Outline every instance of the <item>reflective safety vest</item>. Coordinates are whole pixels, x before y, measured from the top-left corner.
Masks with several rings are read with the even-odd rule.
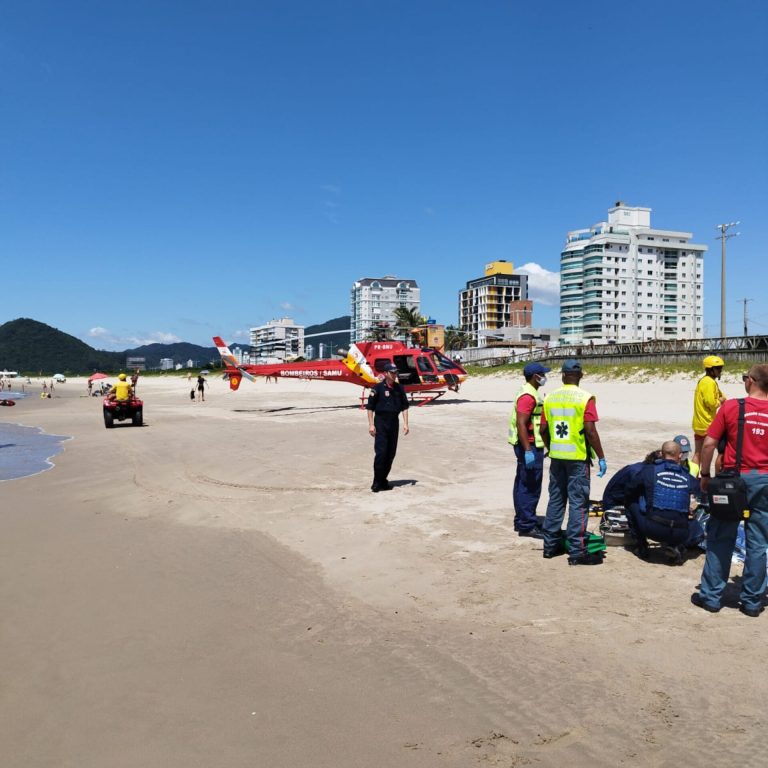
[[[544,399],[542,394],[527,381],[515,396],[514,406],[510,416],[508,428],[508,443],[515,446],[518,442],[517,417],[517,403],[520,397],[527,394],[532,396],[535,400],[536,404],[532,413],[532,426],[534,437],[534,443],[537,448],[543,448],[544,444],[539,431],[543,403]]]
[[[549,456],[554,459],[587,460],[587,446],[584,434],[584,413],[588,402],[594,395],[575,385],[567,384],[545,396],[543,408],[547,423],[550,440]]]

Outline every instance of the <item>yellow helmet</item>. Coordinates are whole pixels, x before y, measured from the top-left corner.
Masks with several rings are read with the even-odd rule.
[[[720,367],[724,367],[724,361],[719,356],[711,355],[704,358],[703,362],[703,366],[705,370],[711,368]]]
[[[120,373],[118,377],[120,381],[125,381],[126,379],[127,378],[125,373]]]

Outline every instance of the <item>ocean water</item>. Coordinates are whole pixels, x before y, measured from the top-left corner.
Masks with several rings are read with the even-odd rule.
[[[33,475],[52,468],[54,465],[51,459],[63,450],[63,442],[71,438],[67,436],[49,435],[39,428],[0,421],[0,482]]]

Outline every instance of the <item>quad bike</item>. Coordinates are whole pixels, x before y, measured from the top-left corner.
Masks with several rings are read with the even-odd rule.
[[[113,428],[115,420],[122,421],[127,419],[131,419],[133,426],[143,426],[143,401],[133,396],[128,400],[120,401],[106,397],[103,402],[103,411],[105,428]]]

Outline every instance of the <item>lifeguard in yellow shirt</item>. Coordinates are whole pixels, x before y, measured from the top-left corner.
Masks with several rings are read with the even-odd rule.
[[[711,355],[704,358],[703,363],[705,374],[699,381],[695,390],[692,426],[694,434],[695,447],[693,462],[699,465],[701,451],[707,430],[712,422],[720,405],[727,399],[719,387],[717,381],[721,376],[724,365],[724,361],[718,356]]]
[[[120,373],[118,377],[118,382],[110,388],[109,393],[108,392],[110,398],[121,402],[130,400],[132,387],[128,381],[125,373]]]

